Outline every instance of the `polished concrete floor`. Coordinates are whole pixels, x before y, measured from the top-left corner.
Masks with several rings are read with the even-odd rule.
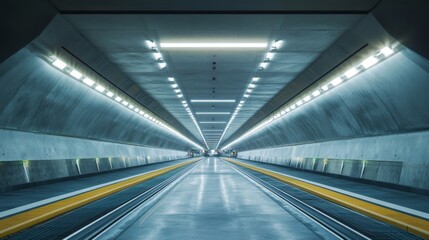
[[[312,239],[319,239],[319,236],[298,220],[249,180],[240,174],[225,162],[217,158],[207,158],[169,192],[147,213],[141,216],[123,232],[117,239],[187,239]]]

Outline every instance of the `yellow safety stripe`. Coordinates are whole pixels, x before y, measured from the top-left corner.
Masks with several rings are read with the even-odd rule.
[[[4,237],[22,230],[63,214],[77,208],[95,201],[122,190],[133,186],[173,170],[200,160],[200,159],[193,160],[167,167],[139,176],[135,177],[116,183],[90,191],[46,205],[23,212],[0,220],[0,238]]]
[[[302,181],[268,170],[233,160],[229,158],[223,158],[227,161],[247,168],[264,174],[286,183],[310,193],[345,207],[361,213],[404,230],[421,237],[429,239],[429,221],[387,208],[383,207],[346,195]]]

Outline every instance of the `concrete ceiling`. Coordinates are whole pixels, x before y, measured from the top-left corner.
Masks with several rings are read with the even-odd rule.
[[[183,107],[180,99],[176,96],[167,79],[170,76],[174,77],[179,85],[206,138],[210,148],[215,148],[222,132],[207,132],[203,130],[223,130],[227,124],[205,124],[200,121],[215,121],[228,122],[252,77],[261,77],[255,89],[236,118],[225,133],[223,139],[227,139],[276,94],[285,87],[304,70],[324,51],[336,41],[343,33],[363,16],[358,14],[231,14],[73,14],[65,16],[82,34],[115,64],[133,81],[156,100],[198,139],[202,139],[195,125]],[[145,44],[145,40],[152,40],[159,44],[163,42],[263,42],[269,44],[275,40],[279,40],[283,42],[269,66],[266,70],[258,70],[258,66],[268,49],[239,50],[211,49],[189,50],[174,50],[159,49],[168,65],[168,69],[160,70],[149,48]],[[190,99],[234,99],[236,103],[191,103]],[[206,112],[215,111],[230,112],[230,115],[195,115],[195,112]]]

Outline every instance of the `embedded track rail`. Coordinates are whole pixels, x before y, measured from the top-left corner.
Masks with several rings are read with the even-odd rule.
[[[421,239],[421,238],[408,232],[351,210],[319,197],[289,185],[260,172],[236,164],[232,161],[228,161],[232,167],[247,177],[286,202],[322,226],[340,239]]]
[[[196,161],[190,161],[189,164],[181,164],[173,169],[151,178],[132,186],[111,194],[92,202],[56,216],[46,221],[39,223],[7,236],[5,239],[91,239],[142,204],[143,204],[166,187],[188,172],[199,163]]]

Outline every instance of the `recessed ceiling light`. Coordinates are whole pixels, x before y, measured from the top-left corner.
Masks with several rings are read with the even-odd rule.
[[[70,73],[70,75],[71,75],[76,78],[79,79],[83,76],[82,75],[79,71],[73,69]]]
[[[154,52],[153,55],[156,60],[162,60],[162,54],[158,52]]]
[[[267,43],[160,43],[161,48],[265,48],[267,47]]]
[[[191,99],[191,102],[197,102],[201,103],[208,102],[226,103],[233,103],[237,100],[229,100],[213,99]]]
[[[315,97],[319,96],[320,94],[320,90],[317,90],[315,91],[311,94]]]
[[[158,64],[161,69],[165,69],[167,66],[168,65],[164,62],[159,62]]]
[[[268,62],[263,62],[262,63],[261,62],[259,66],[261,69],[265,69],[268,65]]]
[[[176,80],[172,77],[168,77],[168,81],[173,82]]]
[[[105,94],[109,97],[113,97],[115,95],[111,92],[109,91]]]
[[[153,41],[147,40],[145,42],[150,49],[156,49],[156,45]]]
[[[275,41],[271,44],[271,48],[273,49],[277,49],[281,46],[282,42],[281,40],[277,40]]]
[[[339,77],[338,77],[334,79],[330,82],[333,86],[336,86],[342,83],[343,80]]]
[[[65,63],[59,59],[56,59],[53,63],[52,61],[52,65],[53,65],[58,68],[62,70],[67,66],[66,63]]]
[[[381,53],[383,53],[386,57],[390,55],[394,52],[391,48],[387,47],[385,47],[379,51],[381,51]]]
[[[102,85],[97,85],[95,88],[96,90],[100,92],[104,92],[105,91],[105,87],[101,86]]]
[[[303,100],[306,102],[310,101],[311,100],[311,96],[309,95],[306,96],[306,98],[305,96]]]
[[[329,90],[329,84],[327,84],[323,86],[322,89],[322,90],[326,91]]]
[[[95,82],[91,79],[86,77],[86,78],[83,79],[83,81],[86,85],[90,86],[94,85]]]
[[[345,76],[348,78],[350,78],[354,76],[358,73],[358,70],[357,69],[353,67],[354,68],[349,69],[346,73],[345,71]]]
[[[361,64],[364,68],[368,69],[366,68],[369,68],[375,64],[379,61],[378,59],[372,56],[370,57],[369,57],[362,62]]]
[[[196,112],[197,115],[228,115],[231,113],[229,112]]]
[[[253,82],[257,82],[260,78],[258,77],[253,77],[251,81]]]
[[[223,121],[202,121],[199,123],[204,124],[224,124],[227,122]]]
[[[272,60],[274,56],[274,52],[267,52],[265,56],[265,59],[268,60]]]

